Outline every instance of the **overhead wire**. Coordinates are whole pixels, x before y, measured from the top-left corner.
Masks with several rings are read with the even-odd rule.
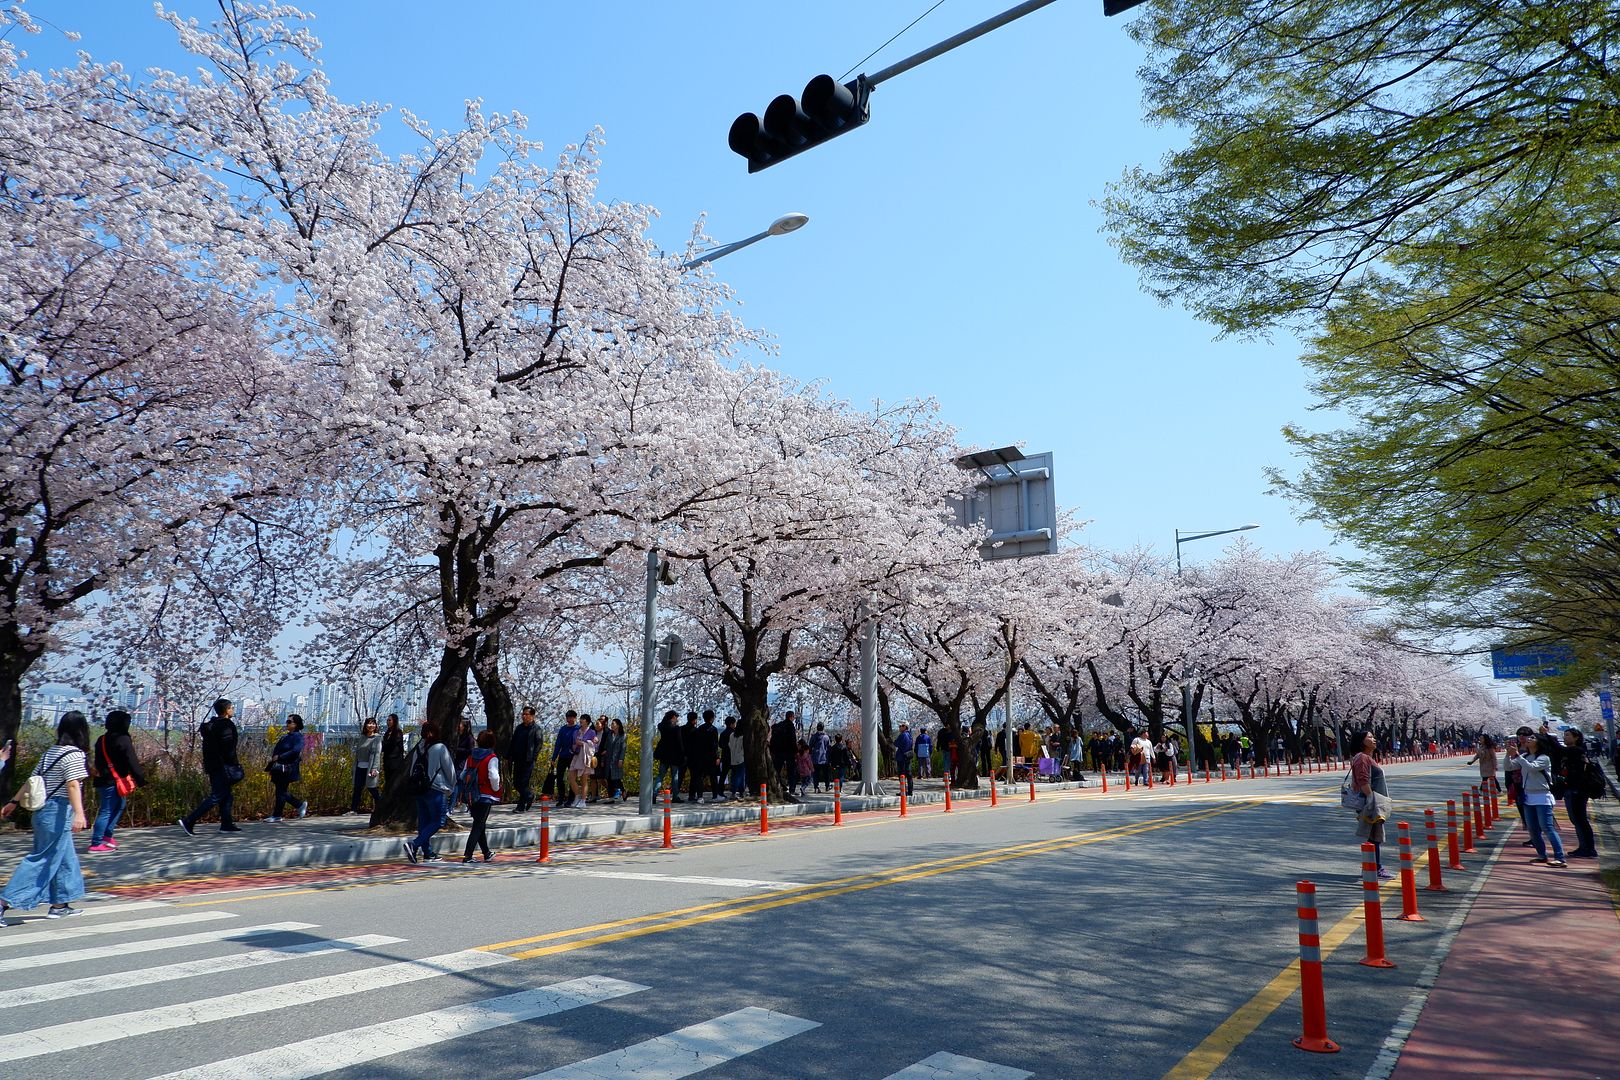
[[[864,65],[870,60],[943,4],[946,0],[936,0],[936,2],[881,45],[844,72],[837,80],[842,83],[852,72]]]

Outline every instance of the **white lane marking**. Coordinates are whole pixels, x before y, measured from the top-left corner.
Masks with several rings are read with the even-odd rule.
[[[750,1007],[653,1039],[529,1077],[532,1080],[678,1080],[817,1027],[820,1023],[755,1007]]]
[[[334,1033],[169,1074],[155,1080],[302,1080],[406,1051],[435,1045],[449,1040],[606,1001],[649,989],[645,986],[606,977],[587,977],[518,993]]]
[[[19,1060],[147,1034],[268,1012],[420,981],[440,976],[511,962],[509,956],[483,951],[469,950],[235,993],[177,1005],[157,1007],[34,1029],[0,1037],[0,1061]]]
[[[940,1052],[887,1077],[883,1080],[1024,1080],[1033,1076],[1032,1072],[944,1052]]]
[[[187,935],[181,935],[0,960],[0,972],[43,968],[69,963],[179,948],[228,940],[246,939],[267,934],[313,929],[318,925],[301,922],[281,922],[244,927],[219,929]]]
[[[76,902],[85,917],[110,914],[122,914],[151,909],[171,908],[170,902],[154,900],[126,901],[104,892],[87,895],[82,901]]]
[[[0,949],[35,944],[54,944],[64,940],[126,932],[138,932],[159,927],[238,918],[234,913],[219,911],[202,911],[165,916],[157,918],[86,926],[73,922],[38,920],[49,928],[33,932],[16,933],[9,931],[0,936]]]
[[[280,946],[268,946],[256,951],[99,975],[51,983],[21,986],[0,995],[0,1009],[4,1009],[113,990],[133,988],[339,952],[397,944],[406,939],[379,935],[367,935],[333,940],[323,939]]]
[[[778,890],[802,887],[802,883],[778,881],[698,876],[681,876],[627,871],[593,870],[559,867],[533,867],[526,872],[535,876],[567,876],[621,880],[689,884],[750,889]]]

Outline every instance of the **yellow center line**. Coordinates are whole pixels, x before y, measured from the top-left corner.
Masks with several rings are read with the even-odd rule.
[[[1252,997],[1236,1010],[1165,1075],[1163,1080],[1207,1080],[1254,1031],[1299,988],[1299,960],[1295,958]],[[1359,901],[1320,938],[1321,957],[1324,961],[1354,933],[1364,925],[1364,908]],[[1413,875],[1427,865],[1428,855],[1427,851],[1413,859]],[[1380,885],[1380,892],[1400,888],[1400,878],[1399,874]]]
[[[942,875],[968,869],[1080,847],[1190,823],[1244,810],[1248,806],[1230,806],[1011,848],[993,849],[968,856],[905,867],[877,875],[868,875],[810,886],[794,895],[766,894],[539,936],[521,941],[483,947],[492,950],[557,938],[578,938],[510,954],[520,960],[569,952],[633,938],[676,930],[754,913]],[[633,927],[581,938],[577,935],[624,926]]]

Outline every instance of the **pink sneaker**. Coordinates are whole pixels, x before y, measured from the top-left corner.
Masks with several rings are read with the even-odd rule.
[[[107,836],[103,842],[106,847],[116,850],[118,846],[116,840],[111,836]]]
[[[115,850],[115,846],[102,841],[102,843],[92,845],[87,849],[91,853],[103,853],[110,852]]]

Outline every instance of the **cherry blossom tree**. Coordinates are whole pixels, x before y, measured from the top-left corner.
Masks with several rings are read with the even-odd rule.
[[[86,60],[60,73],[31,72],[7,31],[35,29],[19,10],[0,13],[0,232],[8,257],[0,263],[0,361],[6,383],[0,413],[0,741],[14,736],[20,719],[20,685],[29,670],[75,634],[81,649],[104,651],[112,626],[132,626],[137,638],[173,624],[186,592],[243,638],[265,638],[269,625],[250,616],[273,598],[252,588],[282,558],[280,528],[266,504],[286,494],[285,480],[267,466],[288,385],[286,368],[257,332],[263,302],[217,279],[198,231],[188,225],[212,186],[199,168],[177,168],[162,151],[122,130],[106,109],[105,95],[120,73]],[[202,653],[219,643],[204,625],[186,640],[167,643],[184,654]]]

